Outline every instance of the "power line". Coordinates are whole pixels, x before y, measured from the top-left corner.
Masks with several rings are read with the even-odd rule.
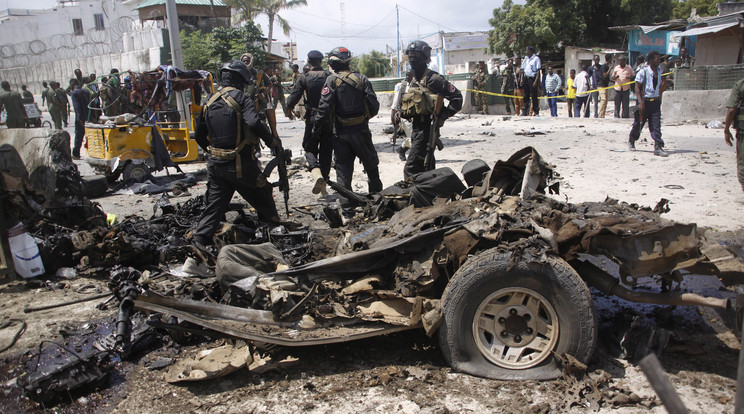
[[[456,30],[440,24],[420,15],[419,15],[412,11],[401,5],[399,5],[399,7],[418,17],[431,23],[454,32],[458,30]]]
[[[300,10],[293,10],[294,13],[302,14],[308,16],[322,19],[326,21],[334,21],[332,22],[342,23],[342,21],[340,20],[328,18],[327,16],[319,16],[314,14],[298,11]],[[349,23],[355,26],[376,27],[393,27],[396,25],[373,25],[358,23]]]

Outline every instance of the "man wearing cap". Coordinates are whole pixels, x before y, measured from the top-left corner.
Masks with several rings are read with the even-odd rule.
[[[542,78],[540,74],[541,70],[541,59],[534,53],[535,49],[531,46],[526,46],[526,56],[521,64],[521,68],[524,75],[524,102],[522,110],[522,116],[527,116],[530,111],[530,100],[532,103],[532,112],[536,117],[539,113],[538,92],[540,88],[540,83]]]
[[[313,185],[312,190],[313,194],[327,194],[325,181],[329,178],[332,158],[332,126],[331,122],[318,123],[318,109],[320,102],[321,94],[327,78],[331,75],[330,71],[324,70],[321,66],[324,55],[319,50],[311,50],[307,56],[311,69],[307,73],[299,74],[287,99],[287,110],[292,111],[304,95],[306,113],[305,120],[306,124],[302,144],[310,171],[313,177]],[[313,128],[317,123],[316,134],[313,134]]]
[[[461,92],[441,75],[427,68],[431,53],[431,48],[425,41],[417,40],[410,43],[405,51],[414,74],[414,78],[411,83],[411,88],[418,87],[429,91],[433,98],[440,94],[450,102],[443,108],[438,118],[438,126],[442,126],[445,120],[456,113],[462,108],[463,100]],[[426,171],[425,161],[427,153],[432,120],[432,114],[423,113],[405,117],[412,121],[411,148],[404,169],[404,177],[408,179],[415,174]]]
[[[212,244],[214,234],[224,217],[235,190],[254,207],[260,220],[278,224],[279,218],[272,196],[272,188],[261,171],[259,162],[255,157],[261,139],[270,148],[281,149],[281,141],[273,136],[270,130],[260,121],[252,100],[242,92],[245,85],[251,81],[251,73],[246,65],[240,61],[232,61],[224,64],[221,69],[221,86],[214,94],[210,95],[197,121],[195,140],[209,154],[208,163],[207,206],[201,217],[194,235],[194,242],[198,245],[207,246]]]
[[[313,135],[319,135],[324,123],[334,121],[335,129],[333,144],[336,177],[340,184],[347,189],[351,190],[355,159],[359,158],[368,177],[368,192],[373,193],[382,191],[382,183],[379,176],[379,161],[377,152],[373,145],[368,120],[379,112],[379,102],[369,81],[363,74],[350,71],[351,52],[346,47],[336,47],[329,53],[329,64],[335,73],[327,77],[321,93],[316,124],[313,129]]]

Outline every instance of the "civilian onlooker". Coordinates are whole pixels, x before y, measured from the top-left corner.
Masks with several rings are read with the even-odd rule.
[[[535,116],[539,115],[538,92],[540,88],[541,76],[540,77],[541,67],[541,63],[540,59],[535,53],[535,49],[531,46],[526,46],[526,56],[521,65],[522,72],[524,73],[524,103],[522,109],[522,115],[526,117],[529,113],[530,105]]]
[[[686,47],[680,48],[680,53],[678,57],[674,61],[674,67],[689,67],[694,66],[695,59],[689,55]]]
[[[637,74],[640,68],[642,68],[645,64],[645,57],[642,55],[640,55],[636,57],[636,63],[633,68],[634,73],[636,73]]]
[[[74,144],[72,152],[73,159],[79,159],[85,130],[85,123],[88,119],[88,105],[90,101],[90,91],[81,87],[80,83],[77,79],[73,79],[69,82],[73,89],[70,93],[70,97],[72,101],[72,105],[75,111],[75,131]]]
[[[590,78],[590,83],[589,85],[590,89],[594,91],[589,94],[589,98],[587,102],[587,111],[589,111],[589,107],[592,102],[594,105],[594,117],[597,118],[598,116],[599,100],[599,92],[595,90],[599,87],[601,75],[601,68],[599,55],[594,55],[593,60],[593,64],[588,68],[587,72]]]
[[[601,65],[600,70],[600,76],[598,82],[598,87],[602,89],[598,91],[600,99],[599,112],[599,118],[604,118],[605,116],[609,93],[609,81],[610,73],[612,70],[612,54],[605,54],[605,63]]]
[[[631,84],[635,77],[635,73],[631,67],[627,63],[627,58],[624,56],[619,56],[618,61],[619,65],[614,68],[611,79],[615,81],[614,118],[620,118],[620,109],[622,105],[622,118],[629,118],[629,99]]]
[[[34,102],[34,98],[32,93],[31,92],[27,90],[27,86],[22,84],[21,88],[22,90],[21,94],[22,94],[23,103],[32,103]]]
[[[577,75],[572,87],[575,89],[576,97],[574,115],[577,118],[581,117],[581,110],[582,106],[585,106],[585,111],[584,113],[585,117],[589,117],[590,112],[588,98],[589,100],[589,86],[591,81],[588,72],[588,67],[584,66],[581,72]]]
[[[668,154],[664,149],[665,144],[661,137],[661,98],[663,93],[668,87],[668,79],[662,79],[662,72],[660,66],[660,54],[654,50],[648,53],[647,60],[648,64],[641,69],[636,75],[635,80],[635,85],[637,100],[637,106],[634,118],[634,122],[629,135],[628,147],[630,151],[635,151],[635,142],[639,138],[644,122],[648,122],[649,130],[654,143],[654,155],[667,158]]]
[[[553,66],[548,66],[547,72],[545,80],[545,86],[546,94],[549,98],[548,99],[548,103],[551,113],[551,117],[557,117],[557,104],[555,96],[557,96],[562,85],[560,77],[557,74],[553,73]]]
[[[574,109],[574,105],[576,98],[576,90],[574,87],[574,83],[576,75],[576,71],[572,68],[569,73],[569,77],[566,81],[566,85],[567,107],[568,117],[573,117]]]
[[[521,67],[522,60],[521,56],[517,56],[514,58],[515,76],[514,102],[515,108],[515,114],[520,115],[523,106],[524,98],[524,73]]]

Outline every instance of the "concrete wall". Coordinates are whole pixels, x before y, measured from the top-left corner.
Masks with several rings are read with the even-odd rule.
[[[681,122],[691,120],[708,122],[712,120],[724,120],[726,111],[726,102],[730,94],[730,89],[722,90],[700,90],[668,91],[664,93],[662,103],[662,118],[663,122]]]

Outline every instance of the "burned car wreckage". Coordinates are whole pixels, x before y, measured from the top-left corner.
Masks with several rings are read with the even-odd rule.
[[[467,186],[448,168],[436,169],[374,195],[360,195],[339,189],[339,195],[316,216],[332,224],[315,229],[288,225],[268,230],[243,211],[215,237],[221,248],[217,257],[188,245],[189,231],[204,205],[200,196],[174,207],[165,198],[159,204],[162,214],[149,220],[129,218],[111,226],[88,225],[66,235],[50,228],[44,219],[36,230],[67,241],[48,248],[72,265],[111,276],[109,286],[121,305],[111,340],[97,348],[127,355],[135,337],[141,337],[130,321],[139,310],[149,315],[147,323],[176,337],[184,332],[211,337],[233,337],[258,348],[307,346],[350,341],[412,329],[422,329],[430,336],[437,336],[446,359],[457,371],[494,379],[550,379],[560,376],[565,354],[584,364],[590,360],[597,340],[597,322],[590,288],[631,301],[675,305],[698,305],[731,310],[736,304],[729,300],[682,292],[672,286],[688,273],[741,277],[741,262],[718,244],[704,244],[696,225],[672,223],[659,215],[667,207],[663,199],[654,210],[612,201],[571,204],[545,196],[545,190],[557,191],[556,173],[530,146],[489,168],[479,159],[468,164],[463,172]],[[152,278],[153,267],[167,274],[166,266],[189,255],[212,266],[215,275],[165,289]],[[633,291],[638,277],[657,275],[662,291]],[[619,266],[619,277],[606,272],[596,258],[603,258]],[[22,204],[20,187],[10,189],[4,176],[11,204]]]

